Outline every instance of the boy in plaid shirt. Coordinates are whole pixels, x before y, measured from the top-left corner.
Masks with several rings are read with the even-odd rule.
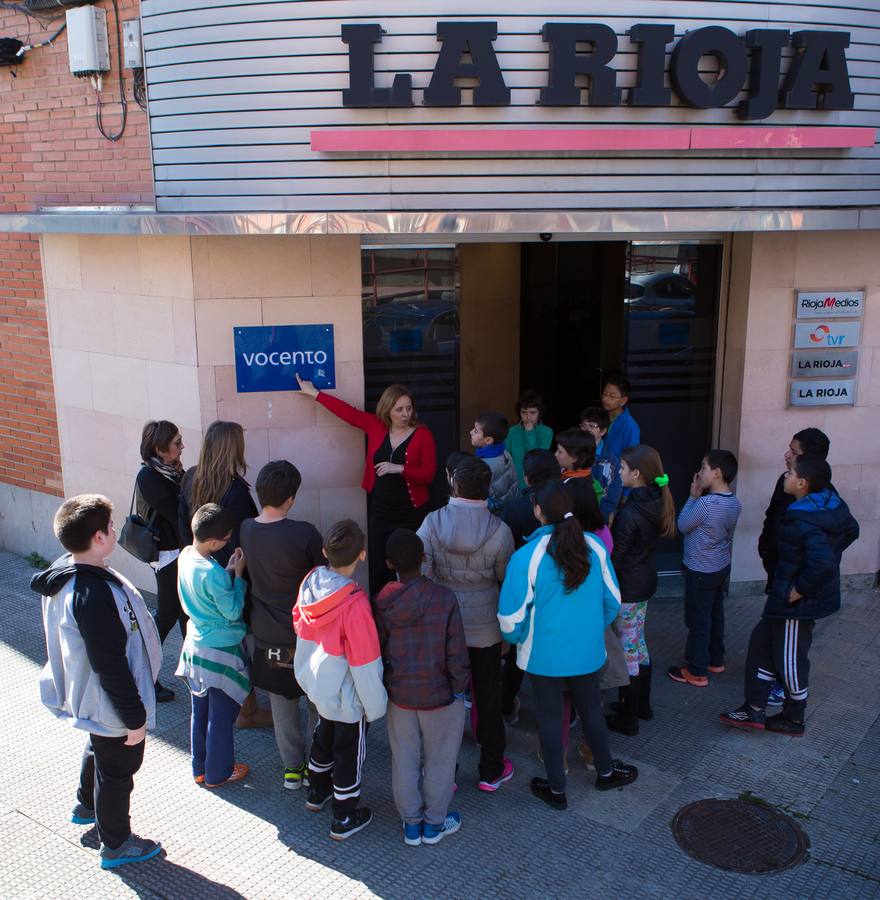
[[[413,531],[398,529],[390,535],[385,550],[388,567],[397,571],[399,580],[386,585],[374,599],[374,609],[384,665],[384,682],[388,693],[387,728],[392,757],[392,785],[395,803],[403,819],[405,844],[413,846],[436,843],[460,828],[461,814],[448,811],[455,787],[454,778],[465,718],[463,696],[469,680],[469,656],[456,594],[420,574],[425,551],[421,539]]]

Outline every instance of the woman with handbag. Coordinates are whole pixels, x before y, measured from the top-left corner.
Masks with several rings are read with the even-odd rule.
[[[166,420],[148,422],[143,429],[140,450],[142,461],[135,485],[137,513],[150,525],[156,539],[157,558],[149,563],[155,571],[157,587],[157,606],[155,620],[162,643],[177,622],[185,638],[187,618],[182,610],[177,589],[177,560],[182,544],[177,525],[180,487],[184,472],[180,456],[184,448],[181,434],[175,424]],[[167,702],[174,699],[175,693],[156,680],[155,688],[157,702]]]
[[[218,420],[212,423],[205,432],[197,465],[187,470],[182,483],[179,507],[179,528],[185,544],[192,542],[191,520],[195,512],[204,504],[215,503],[232,513],[233,527],[231,538],[223,548],[212,555],[224,568],[234,552],[240,545],[240,527],[246,519],[255,518],[259,512],[250,493],[250,486],[244,477],[246,473],[244,430],[239,423]],[[253,689],[243,704],[236,723],[238,727],[262,727],[273,725],[270,711],[258,707]],[[247,623],[250,617],[250,597],[245,600],[244,618]]]

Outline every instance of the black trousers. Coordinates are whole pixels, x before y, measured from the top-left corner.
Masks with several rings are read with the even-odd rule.
[[[501,652],[503,644],[500,642],[489,647],[468,647],[471,671],[472,700],[476,718],[476,740],[481,746],[479,766],[479,777],[481,781],[495,781],[502,773],[504,766],[504,754],[506,747],[506,738],[501,709]]]
[[[313,735],[310,758],[308,763],[310,783],[322,792],[333,789],[333,814],[335,819],[345,819],[359,804],[363,766],[366,755],[366,738],[368,725],[364,718],[354,723],[335,722],[319,716]]]
[[[685,597],[684,602],[684,616],[688,634],[685,652],[687,667],[694,675],[708,675],[708,665],[719,666],[724,665],[724,626],[724,602],[729,582],[730,566],[715,573],[703,573],[684,568]]]
[[[395,529],[402,528],[417,531],[429,509],[428,503],[419,508],[410,508],[396,512],[383,509],[377,504],[368,501],[368,567],[370,592],[372,596],[380,591],[382,587],[394,578],[394,572],[387,567],[385,550],[388,539]]]
[[[131,834],[129,810],[134,775],[140,768],[144,758],[145,740],[134,746],[126,746],[124,737],[106,737],[90,734],[83,753],[77,802],[95,810],[97,828],[101,843],[113,850],[119,847]]]
[[[563,756],[562,730],[563,722],[563,691],[568,691],[573,705],[580,717],[586,741],[592,750],[597,771],[601,774],[611,772],[612,764],[607,726],[602,707],[600,686],[601,672],[576,676],[556,677],[529,674],[537,704],[540,744],[549,782],[552,790],[561,792],[565,790],[566,780]]]
[[[513,712],[514,702],[520,690],[525,673],[517,666],[517,648],[514,644],[504,656],[504,661],[502,677],[502,691],[501,708],[504,716],[508,716]]]
[[[162,643],[173,628],[175,623],[179,624],[182,636],[185,637],[188,618],[182,610],[177,588],[178,562],[176,559],[156,572],[157,592],[157,608],[155,618],[156,624]]]
[[[807,619],[779,619],[763,617],[756,625],[750,637],[745,672],[745,696],[748,703],[755,707],[763,709],[766,705],[770,688],[774,681],[781,681],[785,691],[783,714],[792,722],[803,722],[807,703],[810,664],[808,656],[812,640],[815,621]]]

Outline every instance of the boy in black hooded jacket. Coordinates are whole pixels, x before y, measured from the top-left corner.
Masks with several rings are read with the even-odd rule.
[[[792,460],[784,481],[784,491],[795,499],[780,518],[776,530],[778,555],[762,618],[750,637],[745,675],[746,702],[736,710],[721,714],[720,721],[731,726],[802,736],[808,692],[809,652],[815,620],[831,615],[840,609],[840,560],[845,549],[859,537],[859,527],[844,501],[830,488],[831,469],[821,456],[805,454]],[[782,713],[765,719],[765,709],[771,684],[778,678],[784,684],[785,696]]]

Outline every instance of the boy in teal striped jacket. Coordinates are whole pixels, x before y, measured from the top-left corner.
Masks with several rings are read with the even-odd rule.
[[[192,699],[191,748],[193,776],[196,783],[212,788],[243,779],[247,774],[249,766],[234,761],[234,724],[241,706],[251,690],[248,664],[242,643],[246,635],[243,611],[247,584],[242,577],[245,561],[241,548],[235,550],[225,569],[211,556],[230,541],[234,523],[231,512],[216,504],[206,504],[197,510],[192,520],[194,542],[180,553],[178,565],[178,590],[182,607],[189,619],[177,674],[187,679]]]

